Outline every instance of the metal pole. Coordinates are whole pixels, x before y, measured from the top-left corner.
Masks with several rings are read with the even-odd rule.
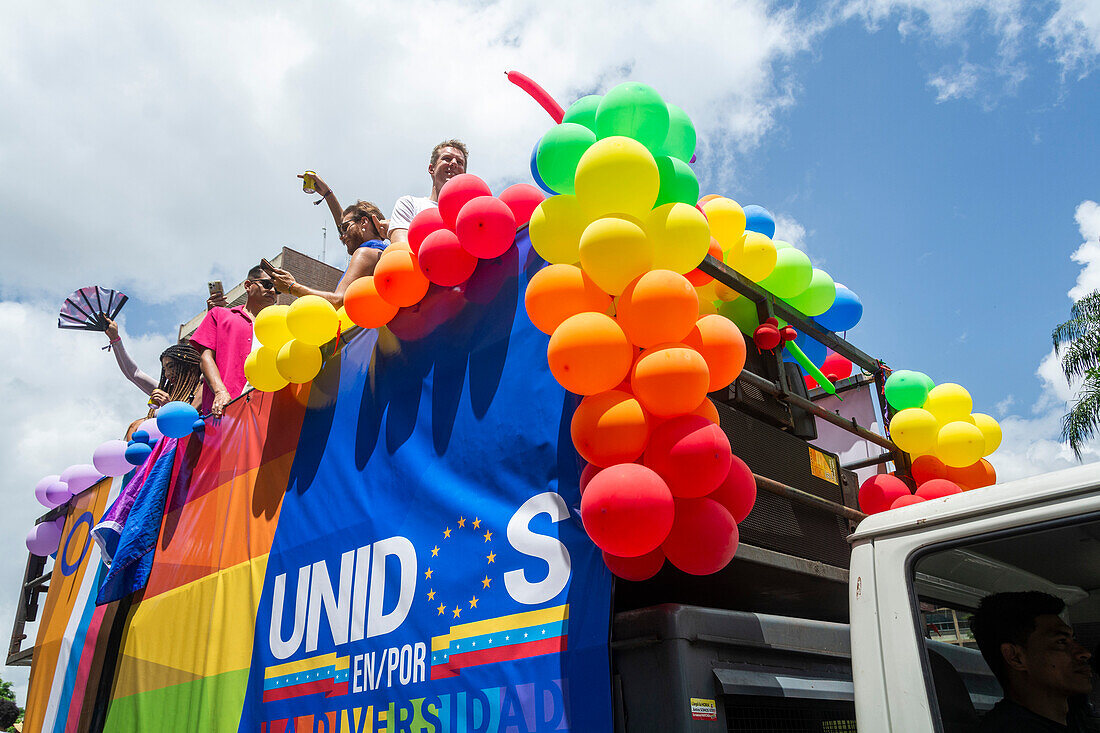
[[[879,455],[859,460],[853,462],[842,466],[845,470],[850,470],[854,471],[860,469],[878,465],[894,459],[893,453],[883,453]]]
[[[786,485],[769,478],[753,473],[758,488],[779,495],[797,502],[847,518],[857,522],[862,521],[867,515],[858,511],[817,496]]]

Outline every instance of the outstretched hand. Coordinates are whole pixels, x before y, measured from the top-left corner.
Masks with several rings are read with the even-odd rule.
[[[115,342],[119,337],[119,332],[117,323],[113,320],[105,315],[104,314],[104,319],[107,325],[105,329],[105,332],[110,342]]]
[[[323,197],[328,195],[331,189],[318,175],[313,174],[312,177],[315,183],[314,188],[315,193]],[[300,173],[297,177],[300,179],[304,179],[305,175]]]
[[[292,274],[287,271],[282,269],[275,268],[269,273],[275,285],[276,290],[281,293],[285,293],[292,294],[292,288],[297,283]]]

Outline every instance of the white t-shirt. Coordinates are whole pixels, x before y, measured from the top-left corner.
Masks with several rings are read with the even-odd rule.
[[[437,208],[439,204],[427,197],[418,197],[407,195],[397,200],[392,211],[389,222],[389,229],[408,229],[413,218],[422,211],[429,208]]]

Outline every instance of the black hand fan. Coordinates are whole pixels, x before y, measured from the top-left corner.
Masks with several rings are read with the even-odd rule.
[[[58,328],[67,329],[105,331],[107,327],[106,318],[114,319],[129,297],[121,292],[96,286],[87,286],[76,291],[67,297],[59,313]]]

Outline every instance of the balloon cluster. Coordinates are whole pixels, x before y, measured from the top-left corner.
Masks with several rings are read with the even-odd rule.
[[[556,194],[539,204],[529,219],[532,246],[549,264],[529,281],[524,303],[533,325],[550,335],[547,356],[551,372],[564,388],[583,397],[570,423],[574,446],[588,464],[582,477],[581,516],[586,529],[615,575],[637,581],[657,574],[666,559],[682,571],[702,575],[717,572],[733,558],[738,542],[737,523],[745,519],[755,500],[756,488],[751,471],[733,452],[706,393],[726,387],[740,373],[746,357],[744,336],[727,318],[701,312],[695,269],[712,247],[707,217],[694,206],[699,186],[688,164],[695,146],[695,132],[688,117],[644,84],[624,83],[602,96],[589,96],[575,102],[537,145],[531,169],[541,187]]]
[[[1002,439],[1001,428],[994,418],[985,414],[972,412],[973,402],[967,390],[958,384],[948,383],[937,385],[926,374],[908,370],[892,372],[885,385],[885,396],[888,403],[896,412],[889,424],[889,434],[894,443],[912,457],[911,474],[917,488],[914,494],[900,478],[883,473],[865,481],[860,490],[859,501],[864,512],[872,513],[995,484],[997,473],[986,458],[996,450]]]
[[[409,227],[408,244],[390,244],[381,255],[372,275],[358,278],[346,288],[343,306],[338,310],[322,297],[306,295],[288,306],[272,305],[259,312],[253,328],[261,345],[248,356],[244,369],[249,383],[260,391],[276,392],[288,384],[310,382],[323,366],[320,347],[353,325],[374,329],[389,324],[401,308],[418,305],[433,284],[446,287],[460,286],[470,278],[480,260],[501,257],[512,245],[517,227],[527,223],[533,211],[545,198],[537,188],[526,184],[513,185],[494,198],[487,184],[475,175],[461,174],[448,181],[440,191],[438,207],[424,210],[415,217]]]

